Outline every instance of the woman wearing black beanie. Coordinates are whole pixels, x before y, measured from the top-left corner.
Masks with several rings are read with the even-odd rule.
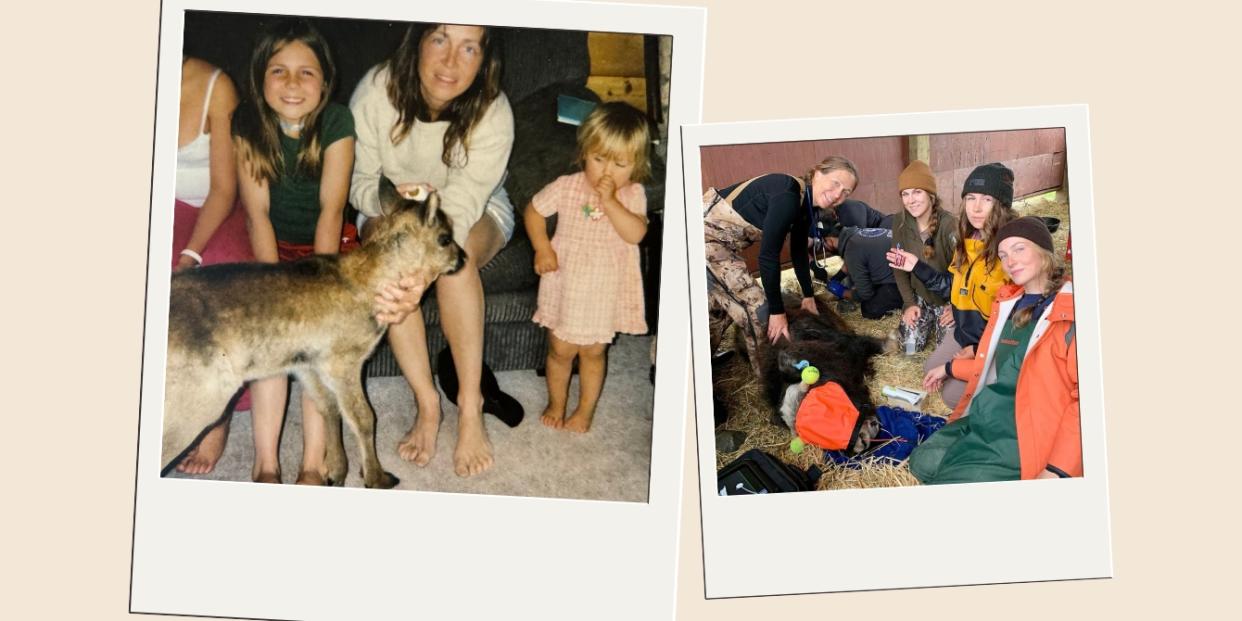
[[[953,330],[929,356],[924,366],[925,371],[945,365],[948,360],[973,357],[988,320],[992,303],[1001,287],[1009,281],[997,257],[995,240],[998,230],[1017,216],[1012,208],[1014,185],[1013,172],[1001,163],[989,163],[975,168],[965,181],[962,192],[962,210],[958,222],[956,246],[947,272],[938,272],[914,255],[904,250],[893,249],[889,254],[890,265],[894,268],[911,272],[925,284],[929,290],[949,299]],[[946,405],[951,408],[957,407],[966,383],[949,377],[936,385]]]
[[[955,483],[1083,476],[1073,295],[1063,264],[1053,251],[1052,237],[1041,220],[1027,216],[1008,223],[998,231],[996,248],[1003,267],[1014,283],[1002,288],[990,309],[990,317],[973,358],[955,359],[928,372],[924,386],[953,376],[968,384],[947,425],[918,447],[910,457],[910,471],[924,484]]]

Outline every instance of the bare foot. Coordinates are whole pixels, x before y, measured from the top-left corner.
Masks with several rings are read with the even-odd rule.
[[[563,429],[569,431],[579,433],[585,433],[589,430],[592,423],[594,412],[594,408],[585,408],[580,405],[578,409],[571,416],[565,420]]]
[[[206,474],[211,472],[223,453],[227,440],[231,418],[230,414],[224,418],[222,422],[211,428],[198,444],[191,451],[175,468],[179,472],[190,474]]]
[[[476,409],[473,414],[459,413],[458,428],[458,439],[454,454],[454,471],[458,476],[467,477],[479,474],[490,468],[493,463],[492,446],[489,440],[483,423],[481,410]]]
[[[434,404],[419,404],[418,411],[414,424],[398,445],[398,453],[403,460],[409,461],[418,466],[426,466],[435,455],[438,432],[441,420],[438,398]]]
[[[326,478],[317,470],[304,470],[300,472],[296,482],[297,485],[316,485],[321,486],[326,485]]]
[[[564,408],[554,408],[549,404],[541,416],[541,420],[542,424],[548,427],[556,429],[561,429],[564,423],[565,413]]]

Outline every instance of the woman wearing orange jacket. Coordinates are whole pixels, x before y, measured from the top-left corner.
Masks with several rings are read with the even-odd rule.
[[[911,472],[924,484],[935,484],[1082,476],[1077,364],[1072,286],[1058,257],[1054,254],[1051,236],[1043,222],[1030,216],[1011,221],[998,231],[998,257],[1013,283],[1001,289],[992,307],[992,311],[974,358],[955,359],[927,372],[923,386],[932,391],[949,376],[968,382],[966,390],[946,425],[915,450],[910,459]],[[918,260],[911,254],[904,263]]]

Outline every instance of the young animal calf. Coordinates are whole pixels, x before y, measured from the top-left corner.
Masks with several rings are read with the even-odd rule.
[[[366,487],[394,487],[399,480],[381,469],[375,450],[375,417],[362,389],[362,367],[387,328],[373,317],[374,298],[381,285],[412,274],[426,286],[440,275],[456,271],[465,263],[464,251],[453,241],[450,221],[438,208],[439,197],[433,192],[421,203],[400,196],[391,182],[381,178],[380,199],[385,215],[359,249],[342,256],[319,255],[284,264],[221,264],[175,273],[171,288],[162,462],[165,471],[206,427],[217,420],[242,382],[282,374],[294,374],[325,418],[327,434],[325,462],[329,484],[342,485],[348,470],[339,425],[343,414],[356,438],[363,459],[362,472]]]
[[[853,334],[830,310],[821,307],[819,315],[797,313],[796,306],[787,305],[789,316],[790,339],[765,348],[763,358],[764,380],[769,399],[779,414],[773,422],[794,430],[797,410],[809,389],[833,380],[840,385],[859,412],[855,443],[845,450],[850,456],[863,452],[881,430],[866,382],[874,375],[873,357],[883,352],[883,344],[879,339]],[[804,359],[820,370],[820,378],[810,387],[801,384],[801,371],[796,365]]]

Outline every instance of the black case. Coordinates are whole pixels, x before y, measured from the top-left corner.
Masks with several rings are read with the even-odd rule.
[[[817,468],[812,468],[809,473],[784,463],[770,454],[758,449],[750,449],[718,471],[717,491],[719,495],[744,495],[808,491],[814,489],[820,473]]]

